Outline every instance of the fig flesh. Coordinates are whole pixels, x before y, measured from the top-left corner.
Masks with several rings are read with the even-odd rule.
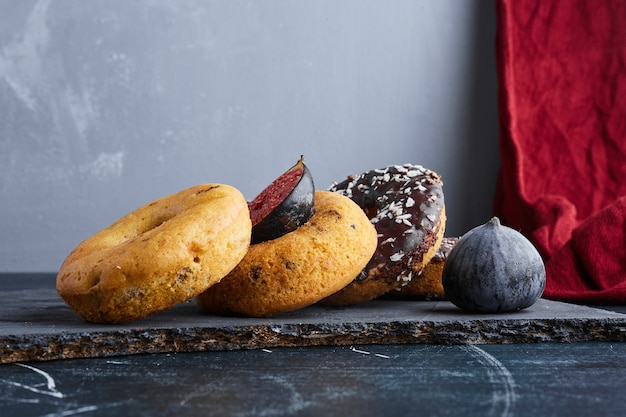
[[[450,253],[442,272],[442,283],[446,298],[462,310],[479,313],[500,313],[520,310],[531,306],[542,296],[546,281],[546,274],[543,261],[538,251],[526,237],[512,228],[501,225],[499,218],[495,217],[485,224],[474,228],[462,236]]]
[[[297,163],[276,179],[252,200],[248,203],[252,224],[252,232],[251,245],[275,239],[297,229],[311,218],[314,212],[314,200],[315,188],[313,179],[309,170],[305,163],[302,155]]]

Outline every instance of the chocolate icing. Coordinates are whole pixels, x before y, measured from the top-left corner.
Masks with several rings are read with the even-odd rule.
[[[422,272],[413,270],[413,265],[421,262],[423,255],[436,240],[436,236],[444,206],[443,184],[438,174],[419,165],[404,164],[391,166],[366,172],[355,176],[350,176],[345,180],[330,187],[330,191],[338,192],[350,198],[363,209],[378,232],[378,250],[356,280],[364,280],[375,275],[389,279],[410,281],[412,274]]]
[[[431,262],[445,262],[447,259],[451,251],[459,240],[459,237],[444,237],[439,248],[435,254]]]

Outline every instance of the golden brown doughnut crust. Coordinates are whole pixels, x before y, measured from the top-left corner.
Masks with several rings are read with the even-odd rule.
[[[81,243],[71,252],[62,265],[57,276],[57,292],[85,320],[98,323],[115,323],[131,321],[168,308],[194,297],[224,277],[244,256],[249,246],[251,231],[251,223],[246,200],[239,190],[225,184],[201,184],[149,203],[130,213]]]
[[[363,281],[354,281],[340,291],[328,297],[322,301],[324,305],[343,306],[356,304],[373,299],[386,294],[399,288],[407,282],[400,282],[394,287],[390,287],[389,281],[381,279],[376,279],[379,272],[376,268],[369,272],[371,278]],[[442,211],[438,222],[434,228],[425,232],[425,251],[421,253],[421,259],[418,252],[415,256],[410,264],[411,276],[418,276],[435,255],[442,241],[444,233],[446,220],[445,211],[445,207]],[[382,265],[378,269],[383,270]]]
[[[396,291],[391,291],[388,295],[392,298],[419,300],[445,300],[446,298],[442,283],[442,273],[449,254],[458,241],[459,237],[444,237],[440,246],[434,257],[426,266],[421,274],[413,278],[407,285],[400,288]]]
[[[276,239],[251,246],[243,260],[219,283],[197,297],[200,307],[212,313],[224,315],[241,315],[253,317],[263,317],[294,310],[310,305],[339,290],[353,280],[368,262],[377,247],[377,235],[375,229],[363,211],[347,197],[327,191],[315,191],[315,213],[309,221],[296,230]]]

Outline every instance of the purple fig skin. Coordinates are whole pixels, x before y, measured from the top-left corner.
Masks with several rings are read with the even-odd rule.
[[[462,310],[474,313],[503,313],[521,310],[531,306],[542,296],[546,283],[546,275],[544,263],[538,251],[528,239],[517,231],[509,227],[501,225],[498,218],[494,217],[487,223],[472,229],[462,236],[450,253],[442,272],[442,282],[446,298]]]

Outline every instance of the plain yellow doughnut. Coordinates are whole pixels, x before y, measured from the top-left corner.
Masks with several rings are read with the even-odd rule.
[[[377,246],[376,230],[360,207],[346,196],[326,191],[315,191],[315,211],[313,217],[299,228],[276,239],[251,246],[242,261],[223,279],[198,296],[198,304],[204,309],[215,314],[263,317],[306,307],[340,290],[352,281],[369,261]]]
[[[194,297],[222,279],[244,256],[249,246],[251,234],[251,223],[246,200],[239,190],[225,184],[201,184],[142,206],[79,244],[64,261],[57,275],[57,292],[85,320],[98,323],[115,323],[131,321],[168,308]]]

